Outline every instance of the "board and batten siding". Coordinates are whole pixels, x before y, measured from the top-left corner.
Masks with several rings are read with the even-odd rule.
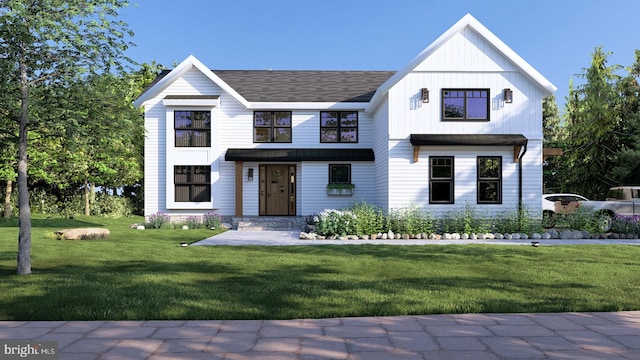
[[[390,139],[408,138],[411,133],[426,134],[522,134],[529,138],[541,138],[542,124],[542,91],[520,73],[434,73],[412,72],[389,91],[390,103]],[[489,89],[489,121],[442,121],[442,90],[446,88],[459,88],[463,89],[484,88]],[[506,87],[514,90],[513,103],[504,103],[503,98],[503,91]],[[428,87],[430,91],[430,99],[428,103],[424,103],[419,99],[422,87]]]
[[[375,178],[375,197],[372,198],[372,203],[386,210],[389,209],[389,188],[390,184],[389,171],[389,125],[388,116],[389,112],[388,99],[387,95],[372,115],[373,119],[373,127],[374,131],[373,142],[374,140],[373,148],[375,156],[375,171],[373,175]]]

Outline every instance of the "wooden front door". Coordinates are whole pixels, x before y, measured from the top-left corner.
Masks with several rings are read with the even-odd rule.
[[[278,216],[289,215],[295,215],[295,186],[295,165],[260,165],[260,195],[260,215]]]

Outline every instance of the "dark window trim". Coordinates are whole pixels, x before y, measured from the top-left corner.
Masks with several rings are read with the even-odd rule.
[[[211,165],[174,165],[174,202],[211,202]],[[206,201],[199,201],[195,199],[195,186],[202,186],[206,184],[207,191]],[[189,200],[179,200],[177,188],[179,186],[189,186]],[[178,171],[179,168],[187,168],[187,175],[189,178],[185,181],[181,182],[177,181]],[[205,176],[205,181],[198,182],[194,180],[194,176],[196,173],[196,168],[203,168]]]
[[[455,204],[455,157],[451,156],[429,156],[429,204]],[[451,177],[446,178],[436,177],[433,176],[433,159],[451,159]],[[433,183],[438,183],[440,182],[446,182],[450,183],[450,201],[433,201]]]
[[[503,169],[502,171],[503,161],[502,156],[478,156],[476,164],[477,164],[477,182],[476,186],[477,190],[477,204],[502,204],[502,189]],[[498,177],[490,177],[482,178],[480,172],[480,162],[484,159],[497,159],[499,162]],[[481,200],[480,197],[481,182],[497,182],[498,199],[495,201]]]
[[[355,110],[343,111],[320,111],[320,119],[319,123],[320,127],[320,143],[359,143],[359,111]],[[356,133],[355,141],[342,141],[341,132],[342,127],[340,119],[341,119],[343,113],[356,113],[356,125],[352,127],[343,127],[346,129],[355,129]],[[322,113],[330,113],[332,112],[337,113],[337,117],[338,119],[336,127],[330,126],[322,126]],[[323,129],[336,129],[337,132],[336,141],[323,141],[322,135]]]
[[[211,111],[205,110],[174,110],[174,116],[173,120],[174,130],[174,147],[181,148],[197,147],[198,148],[207,147],[211,147],[211,115]],[[204,113],[208,114],[209,126],[207,127],[194,127],[194,123],[192,119],[191,126],[177,126],[176,121],[176,113]],[[178,145],[177,131],[185,131],[190,132],[191,135],[189,141],[190,145],[186,146],[182,145]],[[203,133],[207,135],[207,140],[205,145],[193,145],[194,133]]]
[[[351,184],[352,182],[352,168],[351,164],[329,164],[328,169],[329,173],[328,174],[329,184]],[[342,166],[347,167],[348,174],[348,178],[346,182],[342,182],[336,181],[332,178],[332,167]]]
[[[279,111],[265,111],[257,110],[253,112],[253,143],[292,143],[293,139],[293,122],[292,111]],[[256,113],[270,113],[272,117],[271,125],[267,127],[265,126],[256,126]],[[275,130],[280,128],[289,129],[290,134],[289,141],[275,141]],[[275,117],[276,113],[289,113],[289,126],[276,126]],[[270,129],[271,135],[269,141],[256,141],[256,129],[266,129],[266,128]]]
[[[490,114],[491,106],[490,108],[491,99],[490,88],[442,88],[441,91],[441,117],[442,121],[467,121],[482,122],[486,122],[490,121]],[[487,91],[486,108],[487,118],[467,118],[467,91]],[[465,91],[464,104],[464,117],[460,118],[449,118],[445,117],[445,91]]]

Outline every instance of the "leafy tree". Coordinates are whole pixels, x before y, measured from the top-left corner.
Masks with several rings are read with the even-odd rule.
[[[567,148],[565,155],[568,170],[565,175],[567,187],[590,198],[596,199],[601,198],[606,194],[606,190],[616,182],[610,171],[611,165],[616,163],[620,146],[619,129],[620,123],[614,106],[617,96],[615,85],[619,78],[616,72],[620,67],[616,65],[607,67],[607,59],[610,53],[605,53],[601,47],[597,47],[592,55],[591,66],[585,69],[585,73],[578,75],[585,79],[585,83],[576,89],[570,89],[566,112],[567,116]]]
[[[8,87],[14,90],[9,95],[20,105],[18,136],[18,162],[17,166],[19,222],[17,274],[31,274],[31,227],[28,182],[28,155],[29,131],[36,123],[43,124],[56,121],[43,111],[37,119],[31,111],[31,105],[34,100],[34,88],[46,86],[61,86],[83,74],[121,70],[120,59],[124,58],[123,53],[131,44],[124,38],[131,34],[126,23],[117,20],[118,10],[128,3],[124,0],[5,0],[0,3],[0,53],[6,55],[0,58],[0,69],[12,68],[16,70],[16,75]]]
[[[16,146],[17,142],[17,123],[19,108],[17,107],[18,103],[8,95],[12,92],[11,84],[15,83],[11,80],[15,70],[9,66],[12,64],[0,61],[0,144],[3,144],[0,148],[0,181],[4,182],[5,196],[3,218],[10,218],[12,213],[10,201],[11,195],[13,188],[13,183],[16,179],[16,160],[17,150]]]

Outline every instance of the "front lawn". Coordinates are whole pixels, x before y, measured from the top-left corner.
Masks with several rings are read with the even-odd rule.
[[[555,246],[551,247],[468,245],[442,246],[333,245],[285,247],[180,246],[181,241],[193,242],[215,234],[210,230],[137,230],[128,228],[131,223],[142,222],[142,218],[108,219],[79,216],[76,220],[34,218],[32,240],[32,275],[16,276],[17,222],[0,220],[0,320],[135,320],[158,319],[278,319],[477,312],[547,312],[640,310],[640,246]],[[51,233],[64,228],[106,226],[112,233],[107,240],[55,240]]]

